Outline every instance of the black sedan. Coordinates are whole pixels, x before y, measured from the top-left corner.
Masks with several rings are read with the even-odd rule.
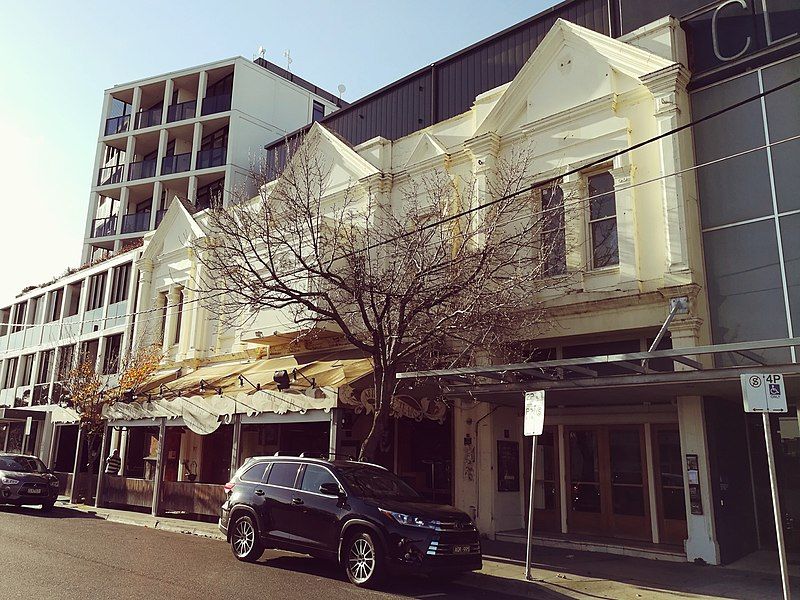
[[[51,510],[58,496],[59,483],[57,479],[38,457],[21,454],[5,453],[0,453],[0,504],[25,505],[40,505],[44,511]]]

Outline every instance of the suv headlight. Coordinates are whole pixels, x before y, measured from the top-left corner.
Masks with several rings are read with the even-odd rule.
[[[429,529],[436,529],[438,523],[435,521],[421,518],[417,516],[401,513],[380,509],[380,512],[386,516],[392,519],[399,524],[407,526]]]
[[[20,483],[19,480],[4,476],[3,476],[1,477],[0,478],[0,483],[4,484],[5,485],[16,485]]]
[[[59,482],[58,479],[54,479],[50,480],[50,486],[54,487],[58,487],[59,486]]]

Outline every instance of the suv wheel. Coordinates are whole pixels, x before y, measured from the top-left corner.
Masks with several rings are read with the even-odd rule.
[[[257,527],[253,519],[248,515],[243,515],[236,518],[233,524],[230,543],[233,554],[239,560],[247,562],[255,562],[262,556],[264,549],[260,541]]]
[[[383,561],[382,550],[370,533],[362,532],[348,538],[344,548],[344,568],[349,581],[357,586],[371,588],[377,586],[383,578]]]

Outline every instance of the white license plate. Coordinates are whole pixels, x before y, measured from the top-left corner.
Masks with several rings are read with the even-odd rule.
[[[460,554],[469,553],[470,551],[470,546],[468,545],[456,545],[453,549],[454,554]]]
[[[28,491],[29,494],[36,495],[40,495],[42,492],[42,490],[38,488],[29,488]]]

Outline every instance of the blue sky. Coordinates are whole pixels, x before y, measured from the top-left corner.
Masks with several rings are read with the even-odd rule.
[[[266,59],[285,67],[284,50],[290,49],[293,72],[334,93],[341,82],[348,88],[343,97],[350,102],[417,69],[552,6],[556,0],[501,1],[409,0],[395,3],[358,0],[257,1],[133,2],[116,3],[45,1],[30,2],[3,0],[0,34],[0,196],[4,216],[0,223],[0,304],[8,303],[24,286],[44,282],[79,262],[104,90],[116,84],[238,55],[252,58],[260,45],[266,48]]]

